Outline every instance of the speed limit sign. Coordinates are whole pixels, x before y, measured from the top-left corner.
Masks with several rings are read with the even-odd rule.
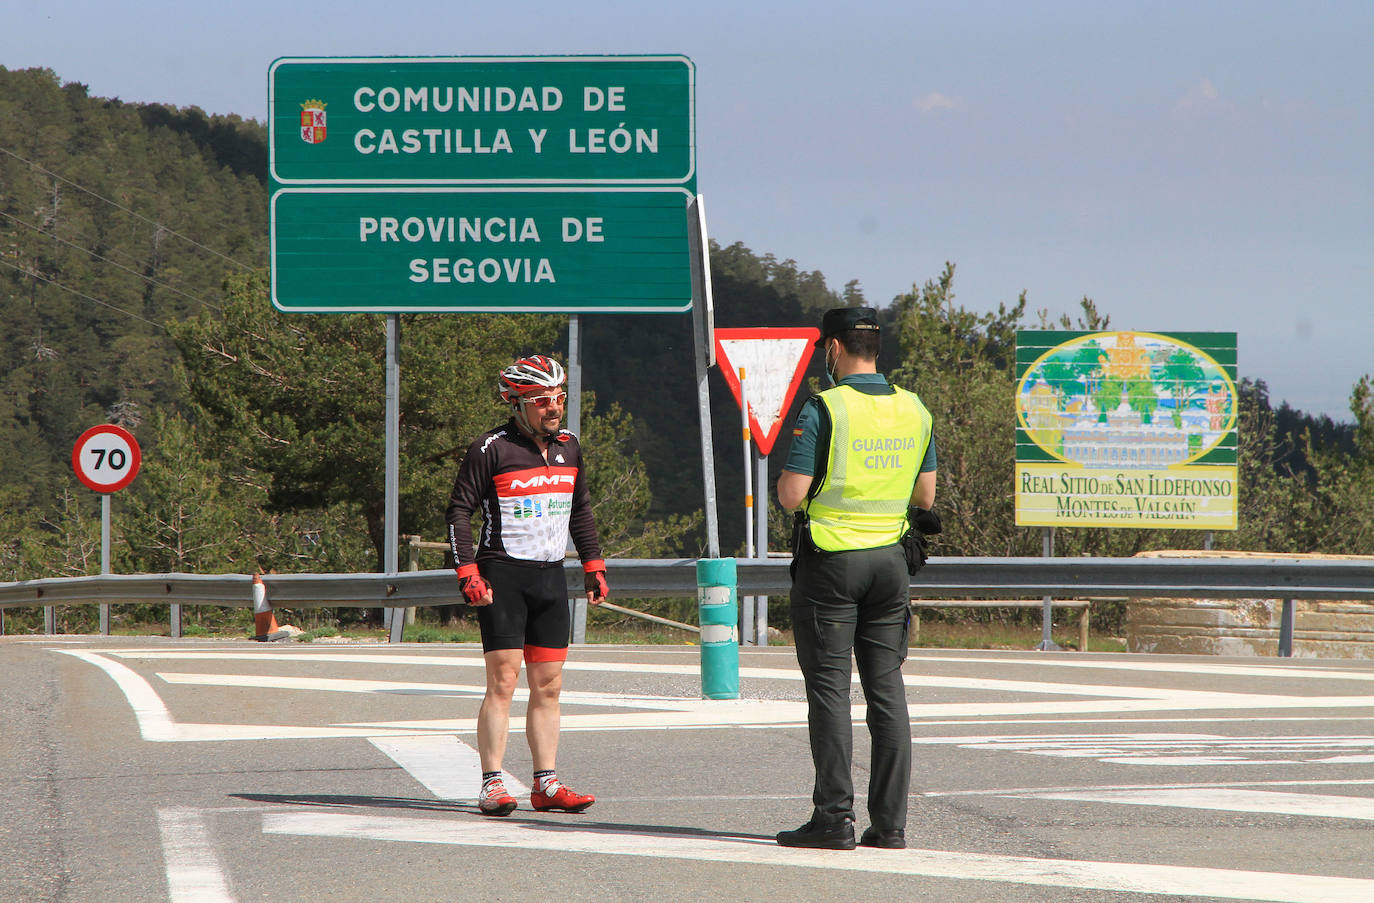
[[[129,485],[137,475],[141,462],[141,451],[133,435],[117,425],[103,424],[88,429],[78,439],[72,451],[72,466],[77,476],[88,488],[101,493],[113,493]]]

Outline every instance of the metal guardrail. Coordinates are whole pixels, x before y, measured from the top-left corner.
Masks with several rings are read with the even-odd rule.
[[[1242,598],[1374,600],[1374,560],[1321,560],[1276,558],[932,558],[911,583],[913,597],[960,596],[991,598],[1018,598],[1039,596],[1080,597]],[[235,607],[253,606],[250,574],[175,574],[107,575],[0,583],[0,608],[119,602],[202,604]],[[263,574],[270,602],[275,608],[408,607],[458,603],[460,597],[451,568],[390,574]],[[695,597],[696,591],[695,559],[610,560],[611,590],[621,598]],[[785,595],[791,589],[787,558],[737,560],[738,595]],[[568,566],[568,587],[571,597],[582,594],[582,572],[575,562]]]
[[[1236,557],[1174,558],[933,558],[910,584],[913,597],[958,596],[1012,599],[1028,596],[1071,598],[1255,598],[1283,600],[1278,655],[1292,655],[1296,599],[1374,600],[1374,559],[1263,558],[1250,554]],[[102,604],[102,626],[112,602],[171,603],[172,636],[180,636],[180,606],[194,604],[252,608],[253,600],[251,575],[159,574],[48,578],[0,584],[0,617],[6,608],[44,606],[46,632],[54,632],[54,605]],[[299,574],[262,576],[273,608],[376,607],[394,609],[457,603],[460,595],[451,569],[390,574]],[[688,598],[696,594],[696,559],[612,561],[611,586],[619,598]],[[789,558],[738,559],[737,586],[739,597],[785,595],[790,591]],[[566,570],[569,599],[582,593],[582,573],[575,561]]]

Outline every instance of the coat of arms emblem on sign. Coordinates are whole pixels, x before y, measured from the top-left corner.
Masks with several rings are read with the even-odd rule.
[[[302,140],[308,144],[318,144],[324,142],[326,137],[326,102],[316,99],[311,99],[301,104],[302,109],[300,123]]]

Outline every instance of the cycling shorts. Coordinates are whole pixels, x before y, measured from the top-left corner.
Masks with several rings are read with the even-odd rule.
[[[525,662],[566,661],[571,624],[566,576],[562,565],[539,567],[488,559],[479,562],[479,571],[492,590],[493,604],[476,607],[484,653],[496,650],[523,649]]]

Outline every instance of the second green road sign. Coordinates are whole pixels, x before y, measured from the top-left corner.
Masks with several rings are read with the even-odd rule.
[[[691,299],[685,190],[649,188],[439,189],[282,189],[272,198],[272,301],[282,311],[321,312],[485,311],[490,312],[665,312],[689,310]]]

